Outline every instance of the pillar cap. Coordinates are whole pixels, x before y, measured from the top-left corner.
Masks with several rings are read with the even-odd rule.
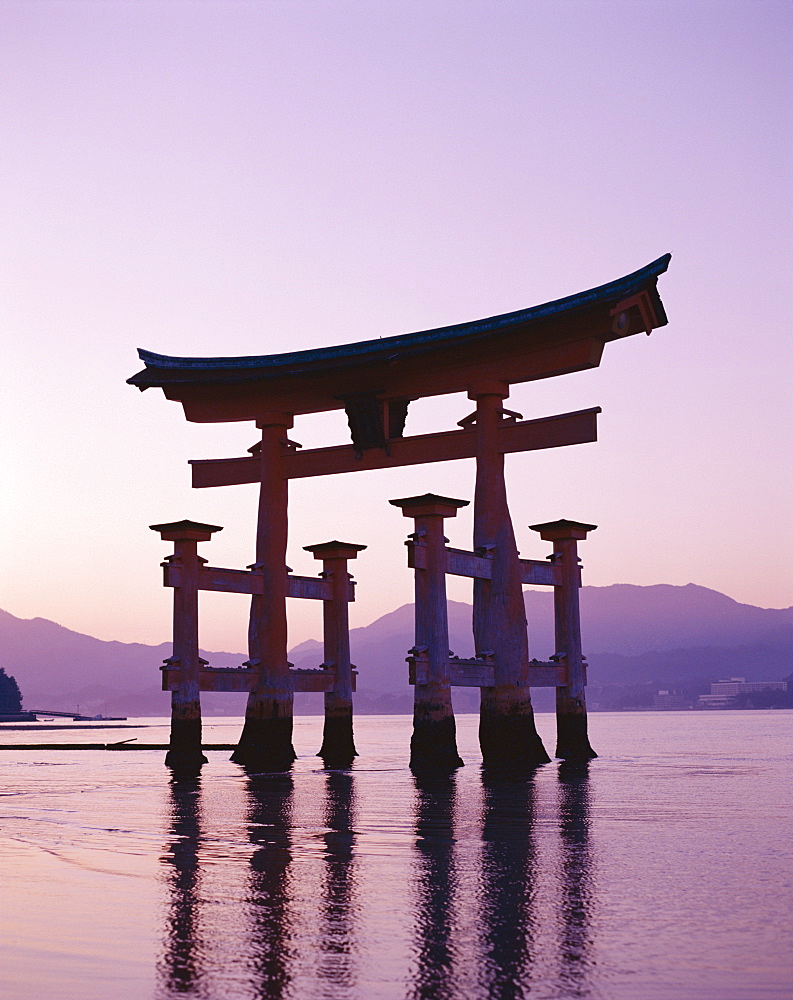
[[[294,418],[293,414],[280,411],[265,411],[258,414],[256,418],[256,424],[257,428],[261,429],[268,426],[282,426],[291,429],[294,425]]]
[[[149,526],[151,530],[159,532],[163,541],[181,541],[185,540],[206,541],[211,540],[212,533],[223,530],[222,526],[218,526],[185,519],[184,520],[153,525]]]
[[[468,387],[468,398],[476,401],[479,397],[489,395],[496,395],[503,399],[508,398],[510,394],[510,387],[508,382],[496,379],[487,379],[481,378],[472,381]]]
[[[530,529],[539,532],[542,539],[547,541],[568,540],[585,540],[588,532],[596,529],[598,525],[564,519],[554,521],[531,525]]]
[[[367,548],[368,546],[334,540],[322,543],[302,547],[304,550],[312,553],[316,559],[330,559],[334,558],[347,559],[353,559],[357,557],[357,553]]]
[[[459,508],[469,505],[469,501],[445,497],[434,494],[428,493],[420,496],[389,500],[389,504],[401,508],[404,516],[409,517],[415,517],[433,515],[444,517],[455,517]]]

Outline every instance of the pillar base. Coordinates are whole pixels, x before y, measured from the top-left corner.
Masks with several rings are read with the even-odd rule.
[[[237,747],[230,760],[241,765],[251,773],[279,772],[289,770],[296,756],[292,743],[293,720],[291,716],[275,718],[246,718],[243,730]]]
[[[171,769],[175,777],[196,777],[200,772],[202,767],[208,760],[200,749],[196,750],[178,749],[172,747],[168,750],[165,760],[165,766]]]
[[[530,769],[549,763],[550,759],[536,730],[533,709],[524,702],[511,711],[493,711],[483,698],[480,715],[479,736],[484,766],[514,769]]]
[[[322,759],[326,768],[349,768],[357,754],[353,736],[353,715],[351,706],[346,708],[336,708],[331,715],[326,711],[323,734],[323,742],[318,754]]]
[[[439,719],[418,719],[414,716],[413,734],[411,740],[410,768],[415,772],[447,772],[465,765],[458,753],[456,741],[456,724],[453,716]]]
[[[200,706],[197,710],[194,706],[188,706],[194,717],[182,718],[176,718],[172,716],[169,748],[165,760],[165,765],[173,770],[175,775],[184,776],[194,776],[198,774],[203,764],[208,762],[202,751],[202,724],[200,714]],[[196,710],[198,717],[195,717]]]
[[[556,757],[567,761],[581,761],[597,758],[597,754],[592,748],[589,742],[587,730],[587,718],[585,714],[568,714],[566,715],[557,715],[557,734]]]

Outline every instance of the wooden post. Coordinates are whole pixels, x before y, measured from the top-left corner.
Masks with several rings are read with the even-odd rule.
[[[323,578],[331,583],[333,596],[331,600],[323,601],[324,666],[335,673],[334,688],[324,694],[325,715],[322,747],[319,752],[326,767],[348,768],[357,754],[353,739],[352,668],[350,660],[349,621],[348,610],[351,578],[347,570],[347,561],[354,558],[367,546],[335,541],[303,547],[323,563]]]
[[[196,775],[207,760],[202,751],[202,728],[199,681],[200,665],[198,627],[198,573],[200,565],[206,561],[197,555],[197,542],[211,540],[212,534],[223,529],[218,526],[184,520],[150,526],[152,530],[159,532],[163,541],[174,541],[174,553],[162,565],[167,570],[176,569],[178,583],[174,588],[173,621],[173,652],[169,662],[179,670],[179,684],[172,692],[170,741],[165,764],[181,775]]]
[[[289,768],[296,757],[292,743],[293,717],[293,692],[287,657],[287,622],[286,613],[287,579],[286,553],[288,525],[288,490],[283,468],[283,457],[289,446],[285,431],[293,424],[291,415],[283,413],[263,414],[257,422],[262,431],[260,458],[261,482],[257,526],[255,567],[263,577],[263,595],[252,595],[249,634],[250,661],[258,677],[248,699],[244,728],[237,747],[231,759],[256,772],[281,771]]]
[[[414,718],[411,745],[410,766],[415,770],[450,770],[463,765],[456,746],[456,729],[451,698],[447,604],[446,599],[446,557],[443,518],[456,516],[457,510],[469,502],[428,494],[416,497],[392,500],[391,504],[401,508],[404,516],[415,518],[415,531],[411,539],[415,574],[415,641],[417,649],[425,653],[427,668],[426,683],[420,683],[417,676],[414,691]]]
[[[566,669],[566,686],[556,688],[557,739],[556,756],[566,760],[584,760],[597,757],[588,740],[584,669],[581,640],[579,594],[581,581],[577,545],[577,540],[585,540],[588,532],[596,529],[595,525],[561,519],[557,521],[533,525],[531,529],[539,532],[543,540],[554,542],[553,562],[562,568],[562,585],[554,588],[556,654],[562,656]]]
[[[474,515],[474,549],[492,554],[493,566],[491,580],[474,580],[473,626],[477,654],[487,651],[494,652],[495,687],[481,689],[481,702],[479,735],[484,765],[534,767],[550,760],[536,731],[529,687],[529,657],[526,615],[523,601],[521,568],[507,501],[503,454],[499,449],[499,430],[504,421],[503,401],[509,392],[507,384],[499,381],[483,382],[470,386],[468,397],[476,401],[476,477]]]

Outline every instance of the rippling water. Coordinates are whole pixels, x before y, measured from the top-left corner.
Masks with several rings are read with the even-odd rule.
[[[298,717],[294,739],[299,756],[292,773],[248,778],[219,751],[211,751],[201,779],[171,783],[159,751],[5,751],[0,753],[1,991],[6,1000],[175,998],[321,1000],[493,1000],[570,998],[660,1000],[755,1000],[793,997],[790,818],[793,712],[595,714],[591,719],[593,744],[602,756],[584,768],[550,764],[527,779],[487,778],[479,767],[475,716],[458,717],[459,745],[467,766],[447,780],[418,781],[405,768],[411,723],[406,717],[360,717],[355,721],[359,758],[350,772],[325,772],[316,756],[322,719]],[[143,730],[0,732],[4,743],[116,740],[167,741],[167,726],[143,719]],[[241,721],[207,720],[206,742],[235,742]],[[553,747],[553,716],[537,717],[546,746]]]

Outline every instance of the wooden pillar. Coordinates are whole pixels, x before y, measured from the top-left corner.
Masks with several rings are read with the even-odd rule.
[[[516,767],[535,767],[550,760],[536,731],[528,681],[529,661],[527,628],[520,563],[507,501],[503,454],[499,449],[498,432],[504,418],[503,403],[509,392],[507,384],[499,381],[483,382],[470,386],[468,397],[476,401],[476,478],[474,512],[474,549],[492,553],[493,567],[491,580],[474,580],[473,626],[477,653],[492,651],[495,655],[495,687],[481,689],[479,736],[484,765]]]
[[[202,728],[199,677],[201,662],[199,654],[198,621],[198,574],[200,565],[206,561],[197,555],[197,542],[210,540],[213,533],[223,528],[188,520],[149,526],[153,530],[159,532],[163,541],[174,541],[174,553],[162,565],[175,579],[173,613],[173,650],[170,663],[178,668],[179,684],[172,692],[170,741],[165,763],[180,775],[196,775],[207,760],[202,751]]]
[[[554,522],[532,525],[531,529],[539,532],[543,540],[551,541],[554,547],[553,562],[562,569],[562,584],[554,589],[556,655],[563,655],[566,669],[566,686],[556,688],[557,739],[556,756],[566,760],[583,760],[597,757],[588,740],[584,668],[581,639],[579,595],[581,578],[577,547],[577,541],[586,539],[587,533],[596,529],[595,525],[561,519]]]
[[[263,414],[256,424],[262,431],[260,458],[261,480],[256,539],[256,562],[252,565],[263,577],[263,594],[252,596],[249,632],[250,661],[258,677],[248,699],[244,728],[232,760],[255,772],[287,770],[296,757],[292,743],[293,719],[293,691],[287,655],[287,620],[286,616],[287,576],[286,555],[288,524],[288,490],[283,468],[283,457],[289,447],[286,432],[293,422],[292,417],[284,413]]]
[[[351,579],[346,564],[367,546],[335,541],[303,547],[323,563],[323,577],[331,583],[333,598],[323,602],[324,666],[335,673],[334,689],[325,693],[324,700],[325,715],[322,746],[318,754],[322,758],[326,767],[339,768],[349,767],[357,753],[353,739],[352,666],[350,659],[349,620],[348,606],[350,598]]]
[[[446,596],[446,557],[443,518],[456,516],[457,510],[469,502],[427,494],[422,496],[393,500],[391,504],[401,508],[404,516],[415,518],[415,531],[412,537],[412,564],[415,570],[415,645],[426,654],[426,677],[421,684],[417,675],[414,690],[414,715],[411,745],[410,766],[415,770],[450,770],[464,765],[457,751],[455,721],[452,707],[449,662],[448,622]]]

